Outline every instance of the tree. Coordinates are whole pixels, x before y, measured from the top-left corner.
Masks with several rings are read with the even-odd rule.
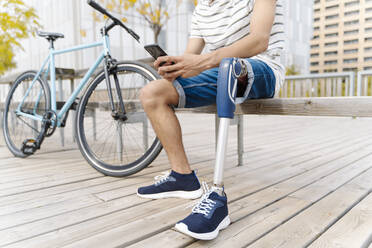
[[[25,5],[23,0],[0,0],[0,75],[4,74],[4,72],[17,66],[14,60],[15,52],[17,48],[22,49],[22,44],[21,46],[20,40],[29,37],[29,35],[35,33],[36,29],[40,27],[36,13],[34,8],[29,7]]]
[[[153,31],[154,38],[154,42],[158,44],[159,35],[163,28],[167,23],[170,17],[170,13],[177,9],[182,1],[183,0],[118,0],[98,0],[102,2],[100,3],[105,3],[105,7],[109,10],[121,15],[130,11],[135,10],[146,22]],[[195,4],[198,2],[195,0],[188,0]],[[93,14],[95,19],[99,20],[96,14]],[[127,19],[123,17],[123,21],[127,21]]]
[[[286,76],[295,75],[297,75],[301,73],[299,72],[297,67],[295,66],[297,65],[292,65],[286,68]]]

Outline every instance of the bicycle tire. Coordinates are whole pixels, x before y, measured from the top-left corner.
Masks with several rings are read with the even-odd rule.
[[[127,121],[119,123],[120,121],[114,119],[111,115],[111,109],[103,107],[96,107],[89,109],[90,104],[98,104],[96,99],[102,99],[107,93],[106,81],[103,69],[88,86],[79,103],[76,114],[75,128],[77,143],[81,152],[84,157],[93,168],[105,175],[117,177],[122,177],[131,175],[147,167],[158,155],[162,151],[162,146],[155,134],[155,136],[150,146],[144,148],[143,152],[139,151],[139,154],[131,155],[124,158],[128,160],[124,163],[122,153],[124,148],[130,145],[129,135],[125,136],[129,132],[129,128],[137,130],[130,125],[140,124]],[[111,78],[114,74],[120,77],[120,90],[123,95],[127,95],[124,100],[125,103],[130,94],[131,89],[127,82],[133,81],[137,84],[137,80],[132,80],[125,82],[124,78],[128,76],[145,79],[144,85],[134,88],[139,90],[149,81],[159,79],[160,77],[153,68],[143,63],[131,61],[124,61],[118,63],[117,67],[109,73]],[[113,131],[112,137],[125,137],[128,141],[125,146],[121,146],[119,149],[120,162],[112,159],[110,149],[108,153],[110,157],[104,157],[107,155],[98,155],[105,153],[97,150],[117,146],[119,142],[114,143],[113,139],[108,138]],[[102,128],[105,138],[109,144],[104,143],[105,141],[101,136],[94,138],[94,134],[97,130],[96,117],[96,110],[101,118],[98,123],[105,127],[107,125],[116,127],[120,126],[121,131],[124,124],[127,132],[116,136],[112,128]],[[135,110],[128,114],[145,116],[143,109],[138,110],[134,108]],[[94,117],[92,121],[85,117],[85,113],[94,113]],[[108,106],[109,100],[105,99],[99,102]],[[147,122],[147,116],[142,125],[143,132],[145,130],[144,123]],[[92,137],[87,133],[95,128]],[[114,89],[114,81],[111,79],[112,89]],[[147,136],[143,135],[143,140],[146,140]],[[137,139],[131,142],[136,143]],[[137,96],[133,97],[138,100]],[[91,124],[92,128],[88,128]],[[87,117],[92,117],[87,114]],[[115,155],[113,157],[117,156],[114,150]]]
[[[23,94],[17,91],[19,87],[23,87],[22,92],[29,88],[25,85],[27,80],[31,80],[35,78],[38,72],[35,71],[26,71],[19,76],[14,82],[8,94],[5,104],[4,112],[3,117],[3,133],[6,145],[12,154],[17,157],[24,158],[28,157],[30,155],[25,154],[21,151],[21,147],[24,140],[31,138],[36,138],[40,132],[39,133],[38,127],[35,126],[35,121],[31,124],[27,122],[32,120],[30,119],[26,120],[15,114],[12,114],[13,107],[18,106],[17,99],[24,96],[24,92]],[[41,97],[44,96],[45,107],[37,108],[32,109],[38,111],[42,111],[37,113],[41,116],[48,110],[50,109],[50,89],[48,84],[39,76],[35,83],[40,85],[43,92],[42,93]],[[26,134],[23,130],[17,141],[10,128],[14,129],[20,124],[26,124],[27,127]],[[32,91],[37,88],[32,86],[33,89],[30,90],[29,95],[25,100],[33,98]],[[14,122],[14,117],[16,117],[16,125]],[[27,102],[25,101],[24,105],[27,107]],[[40,124],[40,130],[41,128],[41,121],[38,125]],[[31,130],[32,134],[28,132]],[[13,123],[9,123],[11,120]],[[31,127],[32,124],[35,127]]]

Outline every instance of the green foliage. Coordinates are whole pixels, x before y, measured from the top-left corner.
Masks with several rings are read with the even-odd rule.
[[[297,68],[296,65],[292,65],[286,68],[286,76],[295,75],[301,74],[300,73]]]
[[[5,71],[15,67],[14,57],[16,49],[18,48],[22,49],[22,44],[21,46],[20,40],[28,37],[35,32],[36,28],[40,27],[36,13],[34,8],[29,7],[25,4],[23,0],[0,0],[0,75],[2,75]]]

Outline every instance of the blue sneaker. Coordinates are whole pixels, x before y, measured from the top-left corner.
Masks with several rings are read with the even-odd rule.
[[[227,200],[227,196],[221,196],[212,189],[205,193],[200,201],[194,206],[190,215],[176,224],[175,227],[177,230],[194,238],[202,240],[210,240],[216,238],[221,230],[227,227],[230,223],[230,219],[228,215]]]
[[[138,188],[137,195],[144,198],[148,198],[155,199],[175,197],[187,199],[197,199],[203,194],[203,190],[196,175],[194,171],[190,174],[180,174],[171,170],[171,173],[167,172],[162,175],[155,177],[156,182],[152,185]]]

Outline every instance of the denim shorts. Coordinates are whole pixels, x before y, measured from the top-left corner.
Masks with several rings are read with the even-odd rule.
[[[191,108],[211,105],[216,103],[218,72],[219,68],[217,67],[205,71],[195,77],[187,78],[178,77],[173,83],[179,95],[179,102],[177,107],[182,108]],[[276,80],[272,69],[263,61],[256,59],[244,59],[248,70],[248,81],[253,83],[251,90],[249,92],[245,92],[242,96],[237,98],[237,103],[241,103],[247,99],[271,98],[274,97]]]

